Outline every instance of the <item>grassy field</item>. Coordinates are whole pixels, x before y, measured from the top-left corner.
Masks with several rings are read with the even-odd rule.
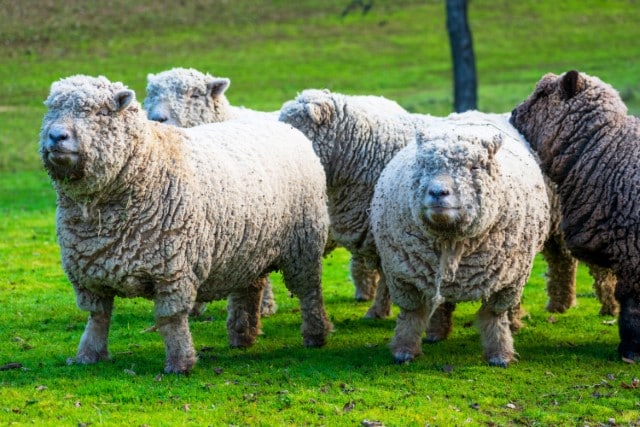
[[[393,365],[387,344],[393,333],[394,319],[375,321],[362,319],[368,304],[355,302],[348,272],[348,254],[339,249],[324,261],[325,304],[336,328],[325,349],[303,349],[299,332],[300,317],[297,300],[289,298],[278,275],[273,276],[279,313],[264,320],[264,334],[251,349],[240,351],[227,348],[224,301],[214,303],[191,326],[200,361],[190,376],[161,375],[165,347],[156,333],[143,333],[153,322],[153,306],[146,300],[117,300],[110,340],[113,362],[89,366],[70,365],[87,317],[76,308],[72,290],[61,269],[55,233],[55,196],[38,160],[37,140],[50,83],[73,74],[103,75],[126,83],[143,100],[147,75],[175,66],[192,67],[231,78],[230,102],[257,109],[274,110],[306,87],[325,88],[344,93],[385,95],[413,111],[443,115],[452,110],[451,69],[443,0],[378,0],[367,14],[356,11],[340,16],[349,0],[257,1],[248,0],[146,1],[111,0],[104,2],[40,0],[0,0],[0,271],[0,366],[8,368],[0,371],[0,425],[216,425],[367,425],[365,419],[389,426],[510,425],[640,425],[639,368],[618,360],[616,319],[599,317],[590,277],[580,268],[577,307],[562,315],[545,313],[544,262],[538,259],[524,295],[525,328],[514,338],[520,361],[505,369],[489,368],[482,359],[479,336],[473,322],[477,304],[460,304],[455,315],[455,330],[448,341],[424,347],[425,355],[410,365]],[[632,114],[640,115],[640,6],[636,0],[527,0],[472,0],[469,9],[479,76],[479,109],[486,111],[509,111],[531,92],[536,81],[547,72],[560,73],[573,68],[601,77],[619,90]]]

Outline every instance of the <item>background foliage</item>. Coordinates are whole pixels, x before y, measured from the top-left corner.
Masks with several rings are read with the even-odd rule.
[[[521,360],[505,370],[486,367],[473,321],[477,304],[461,304],[456,311],[454,334],[445,342],[424,347],[425,355],[411,365],[393,366],[387,344],[393,332],[394,320],[372,321],[361,319],[368,304],[354,302],[348,272],[348,254],[339,250],[325,260],[325,302],[336,329],[325,349],[307,350],[300,345],[298,301],[290,299],[274,274],[279,312],[264,321],[264,334],[252,349],[242,351],[227,349],[224,301],[212,304],[205,315],[190,324],[201,359],[190,377],[160,375],[165,348],[156,333],[141,333],[153,323],[152,304],[143,300],[118,300],[110,339],[114,362],[88,366],[67,366],[67,358],[73,356],[87,316],[75,307],[73,292],[60,267],[55,234],[55,197],[37,156],[38,134],[50,83],[73,74],[103,75],[127,83],[143,100],[147,75],[176,66],[191,67],[231,78],[230,102],[257,109],[273,110],[305,88],[326,88],[343,93],[384,95],[413,111],[442,115],[452,110],[451,69],[443,0],[378,0],[366,15],[355,9],[342,17],[347,0],[260,1],[250,0],[143,1],[0,0],[0,243],[0,365],[8,368],[0,372],[0,425],[358,425],[368,419],[391,425],[639,425],[638,366],[621,363],[616,355],[617,329],[610,318],[599,318],[590,278],[580,269],[578,307],[565,314],[551,316],[544,311],[544,263],[538,259],[525,293],[526,326],[514,339]],[[542,74],[575,68],[600,77],[618,89],[633,114],[640,113],[640,6],[636,0],[471,0],[469,12],[475,45],[479,80],[479,109],[486,111],[509,111],[529,94]]]

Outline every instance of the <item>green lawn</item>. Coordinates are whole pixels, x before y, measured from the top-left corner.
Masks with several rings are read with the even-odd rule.
[[[55,233],[55,196],[38,158],[38,135],[50,83],[78,72],[126,82],[143,100],[147,75],[175,66],[192,67],[233,80],[227,95],[233,104],[273,111],[306,87],[325,88],[344,93],[385,95],[413,111],[443,115],[452,110],[451,69],[443,0],[378,0],[366,16],[357,11],[340,16],[349,0],[253,1],[198,0],[193,2],[112,0],[108,2],[29,0],[0,0],[0,321],[0,367],[19,362],[21,368],[0,370],[0,425],[197,425],[361,425],[365,419],[389,426],[510,425],[640,425],[640,401],[637,365],[624,364],[617,356],[617,326],[613,318],[601,317],[586,269],[580,268],[577,307],[562,315],[545,313],[544,262],[538,259],[524,295],[525,326],[514,339],[520,360],[507,369],[490,368],[483,360],[479,336],[473,323],[478,304],[460,304],[455,314],[455,331],[447,341],[423,347],[425,355],[409,365],[394,365],[387,344],[393,333],[394,319],[376,321],[363,319],[368,303],[355,303],[348,271],[348,254],[340,249],[325,259],[324,286],[326,308],[336,328],[324,349],[306,349],[302,346],[298,301],[289,297],[278,275],[273,276],[279,313],[263,321],[263,334],[250,350],[228,349],[225,325],[225,302],[215,302],[190,326],[201,358],[190,376],[161,375],[165,351],[159,335],[143,331],[153,324],[152,303],[144,300],[117,300],[110,337],[113,362],[89,366],[67,365],[67,358],[73,357],[88,315],[76,309],[73,292],[61,268]],[[509,111],[531,92],[536,81],[547,72],[560,73],[573,68],[601,77],[619,90],[633,115],[640,112],[640,8],[636,1],[472,0],[469,9],[479,76],[479,109],[486,111]]]

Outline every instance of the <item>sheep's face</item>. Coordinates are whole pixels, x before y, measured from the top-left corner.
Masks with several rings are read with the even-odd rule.
[[[174,69],[155,75],[151,74],[147,75],[147,95],[144,101],[144,106],[149,119],[171,125],[182,127],[191,127],[208,123],[225,121],[229,119],[229,105],[224,94],[230,84],[230,80],[226,78],[216,78],[192,69]]]
[[[86,195],[98,191],[112,181],[119,173],[130,156],[135,144],[136,134],[139,130],[141,119],[134,92],[125,88],[121,83],[112,83],[103,77],[95,78],[84,76],[74,76],[52,84],[50,96],[45,102],[48,110],[44,118],[40,136],[40,152],[44,167],[55,182],[60,186],[73,193]]]
[[[476,137],[465,137],[455,134],[455,127],[448,133],[431,137],[418,132],[417,168],[414,173],[412,183],[415,197],[413,214],[416,221],[424,227],[427,233],[447,239],[456,239],[473,237],[483,232],[494,220],[498,211],[496,207],[497,199],[499,168],[494,155],[502,143],[499,135],[490,140],[482,140]]]
[[[584,150],[576,144],[584,144],[595,132],[600,132],[609,120],[615,121],[614,116],[626,115],[627,111],[626,107],[615,90],[597,78],[575,71],[570,71],[562,75],[547,74],[538,82],[533,93],[513,110],[510,121],[524,136],[539,156],[543,170],[555,181],[559,180],[576,161],[575,156]]]

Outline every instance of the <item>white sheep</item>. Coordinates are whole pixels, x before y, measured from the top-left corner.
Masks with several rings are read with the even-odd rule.
[[[229,78],[217,77],[206,74],[194,69],[175,68],[156,74],[147,74],[147,95],[143,103],[145,109],[148,113],[148,117],[152,120],[183,127],[191,127],[207,123],[221,122],[233,119],[258,119],[277,120],[279,112],[263,112],[231,105],[224,94],[231,84]]]
[[[428,326],[430,318],[442,304],[454,305],[460,301],[482,300],[478,321],[485,357],[490,365],[506,367],[513,358],[514,350],[508,313],[517,307],[535,257],[548,235],[550,223],[550,208],[548,195],[541,171],[523,139],[513,132],[505,117],[493,116],[482,122],[475,116],[466,123],[460,116],[437,125],[418,126],[416,141],[399,152],[380,176],[371,205],[371,225],[383,273],[393,301],[400,309],[391,346],[394,359],[398,364],[409,361],[421,354],[421,337]]]
[[[231,81],[227,78],[214,77],[194,69],[174,68],[160,73],[147,75],[147,95],[143,103],[149,119],[181,127],[192,127],[204,124],[236,119],[278,120],[278,112],[261,112],[230,105],[225,95]],[[275,300],[270,279],[266,276],[261,303],[261,316],[268,316],[274,314],[277,310],[277,304]],[[201,315],[206,309],[206,303],[197,303],[194,307],[192,315]]]
[[[390,315],[391,303],[383,279],[374,268],[377,263],[377,255],[370,231],[369,208],[375,185],[382,170],[398,151],[414,138],[414,119],[396,102],[377,96],[353,96],[334,93],[327,90],[306,89],[293,100],[287,102],[281,107],[280,120],[290,124],[303,132],[312,142],[326,173],[332,238],[352,253],[351,271],[355,280],[359,275],[368,278],[368,289],[375,288],[375,300],[365,317],[382,318]],[[361,278],[353,281],[359,292],[372,294],[363,284],[365,280]]]
[[[144,297],[154,300],[156,326],[166,346],[165,372],[189,372],[197,360],[188,326],[188,314],[195,303],[229,297],[227,327],[231,346],[250,346],[260,329],[259,303],[263,277],[274,269],[281,269],[287,289],[300,298],[303,342],[307,346],[322,346],[331,327],[324,310],[321,286],[321,263],[329,226],[324,172],[307,139],[299,132],[274,120],[254,123],[235,121],[184,129],[149,121],[132,91],[103,77],[73,76],[54,83],[46,103],[48,110],[43,121],[40,139],[41,158],[57,192],[57,229],[63,267],[76,292],[77,306],[91,313],[77,352],[77,363],[92,363],[108,358],[107,339],[114,297]]]

